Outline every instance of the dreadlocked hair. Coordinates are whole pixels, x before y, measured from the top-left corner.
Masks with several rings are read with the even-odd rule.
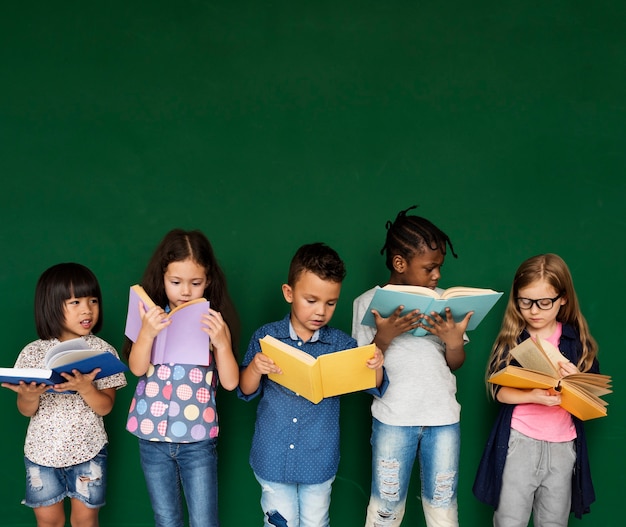
[[[454,251],[453,246],[448,236],[431,222],[423,217],[406,214],[411,210],[418,207],[414,205],[407,209],[399,212],[393,222],[387,221],[386,225],[387,233],[385,243],[380,252],[386,256],[386,267],[393,272],[393,258],[396,254],[408,260],[416,254],[421,253],[427,247],[433,250],[438,250],[445,255],[447,245],[452,255],[457,259],[457,255]]]

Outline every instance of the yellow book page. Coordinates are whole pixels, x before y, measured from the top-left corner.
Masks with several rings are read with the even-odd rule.
[[[282,374],[268,374],[269,379],[285,387],[315,403],[319,402],[323,397],[319,368],[319,364],[314,357],[267,334],[260,341],[262,352],[273,360],[278,367],[282,370]]]
[[[367,361],[375,355],[375,344],[369,345],[336,352],[324,355],[318,358],[321,369],[322,388],[324,397],[330,397],[372,388],[376,387],[376,371],[367,367]]]
[[[131,287],[138,295],[141,300],[144,304],[146,309],[147,310],[156,305],[155,303],[146,292],[142,286],[138,284]],[[197,303],[206,302],[206,298],[198,298],[182,304],[176,307],[169,312],[167,316],[171,316],[178,311],[186,307]]]

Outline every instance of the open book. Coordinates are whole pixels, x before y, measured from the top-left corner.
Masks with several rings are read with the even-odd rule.
[[[33,382],[51,385],[63,383],[67,380],[60,373],[72,373],[73,370],[77,370],[84,374],[92,372],[96,367],[102,370],[94,377],[97,379],[126,371],[128,367],[113,354],[108,351],[98,350],[90,348],[86,341],[80,337],[62,342],[54,346],[45,355],[45,368],[0,368],[0,382],[18,385],[21,380],[27,383]]]
[[[322,355],[316,358],[267,334],[260,341],[262,352],[273,360],[282,371],[282,374],[268,374],[271,380],[295,392],[316,404],[325,398],[372,388],[376,387],[376,371],[367,366],[367,361],[375,355],[375,345],[373,344]]]
[[[361,322],[364,325],[375,327],[375,320],[371,310],[376,309],[382,317],[388,318],[400,305],[404,306],[402,316],[417,309],[424,314],[429,315],[434,311],[445,317],[445,308],[449,307],[455,321],[460,322],[470,310],[474,312],[467,326],[467,331],[475,329],[499,299],[503,293],[488,289],[458,286],[447,289],[440,295],[432,289],[425,287],[417,286],[388,284],[376,290],[371,302]],[[415,336],[423,336],[429,333],[422,328],[417,328],[411,332]]]
[[[558,362],[568,361],[561,354],[559,350],[547,341],[540,339],[536,341],[529,338],[509,351],[522,367],[510,365],[491,375],[488,379],[489,383],[523,389],[553,389],[560,392],[562,401],[560,406],[581,420],[586,420],[606,416],[608,403],[599,397],[611,393],[611,376],[593,373],[578,373],[561,377],[558,372]]]
[[[154,340],[151,355],[151,364],[191,364],[205,366],[209,365],[209,335],[202,330],[202,315],[208,312],[210,303],[206,299],[200,298],[178,306],[167,314],[167,318],[171,319],[171,323],[160,332]],[[146,311],[155,305],[154,301],[148,296],[142,286],[135,285],[130,288],[125,334],[131,341],[136,342],[142,323],[141,317],[138,306],[142,303]]]

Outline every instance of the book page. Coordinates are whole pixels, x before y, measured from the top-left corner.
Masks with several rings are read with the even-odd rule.
[[[582,420],[587,420],[606,416],[607,412],[606,407],[607,403],[596,396],[577,386],[573,383],[568,383],[565,379],[561,384],[561,406],[573,415]]]
[[[564,356],[562,354],[559,349],[548,341],[544,339],[538,339],[535,344],[545,355],[550,361],[558,371],[559,366],[559,362],[568,362],[568,359]]]
[[[427,287],[419,286],[406,285],[392,284],[388,284],[384,286],[383,285],[382,289],[422,295],[434,298],[440,298],[439,294],[435,291]]]
[[[58,368],[65,365],[80,361],[84,359],[100,355],[109,352],[95,349],[79,349],[77,350],[69,350],[54,354],[52,357],[46,359],[46,364],[47,368],[52,369]]]
[[[51,369],[30,368],[0,368],[0,382],[11,384],[18,384],[21,380],[28,384],[32,382],[50,384],[55,384],[51,379],[53,373]]]
[[[523,368],[539,371],[558,379],[560,377],[557,369],[551,360],[542,349],[536,345],[535,341],[529,338],[509,351],[509,352]]]
[[[269,374],[268,378],[273,381],[316,404],[321,401],[323,397],[318,360],[307,353],[268,335],[259,340],[262,353],[270,357],[281,370],[282,374]]]
[[[183,309],[192,305],[200,303],[204,303],[209,302],[204,298],[199,298],[197,299],[191,300],[176,307],[170,311],[170,312],[166,315],[171,316]],[[208,310],[208,305],[207,308]]]
[[[330,397],[374,388],[376,384],[376,371],[367,367],[367,361],[375,356],[375,344],[339,351],[321,356],[317,359],[320,363],[320,371],[324,397]]]
[[[488,295],[497,294],[498,292],[494,290],[490,289],[469,287],[461,286],[456,286],[447,289],[441,294],[441,298],[453,298],[461,296],[473,296]]]

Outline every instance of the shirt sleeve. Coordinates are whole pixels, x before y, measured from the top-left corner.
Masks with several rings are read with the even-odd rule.
[[[366,345],[372,343],[377,329],[375,328],[361,324],[361,321],[369,304],[370,303],[365,301],[362,295],[355,300],[353,304],[352,336],[357,342],[359,346]]]

